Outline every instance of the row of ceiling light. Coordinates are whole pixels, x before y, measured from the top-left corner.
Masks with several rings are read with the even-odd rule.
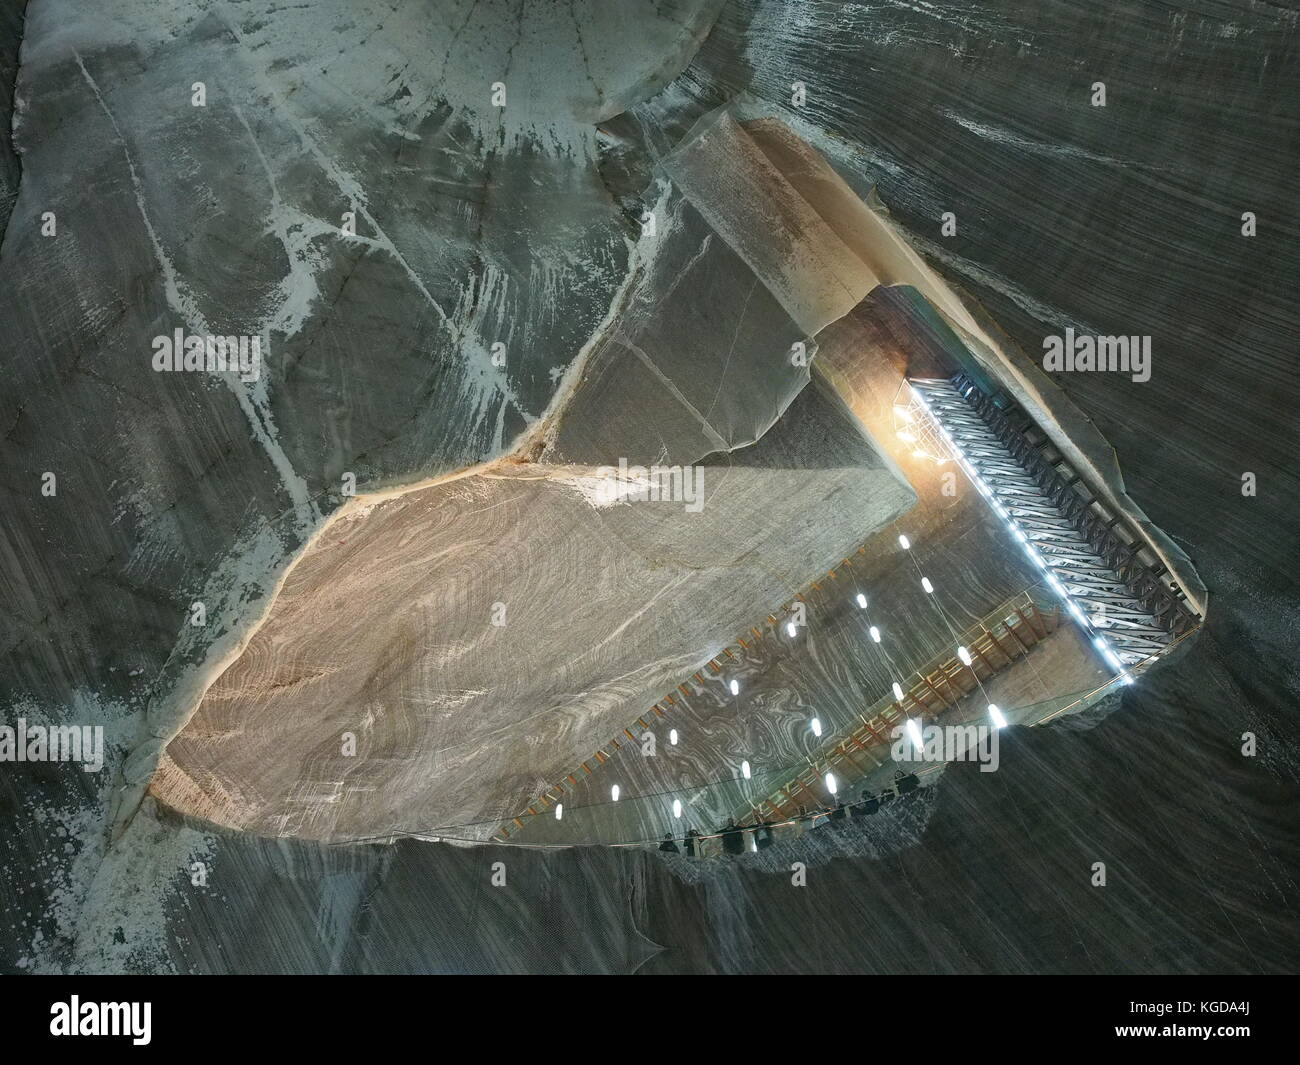
[[[919,720],[908,717],[905,726],[908,737],[918,750],[924,745]],[[987,708],[994,728],[1001,729],[1007,725],[1007,720],[997,704],[990,703]],[[838,781],[833,772],[828,771],[823,778],[828,792],[833,796],[838,790]],[[958,646],[957,655],[964,665],[973,669],[973,660],[966,646]],[[896,701],[901,705],[906,695],[899,681],[893,681],[892,692]],[[813,735],[820,738],[823,734],[823,726],[819,718],[815,716],[809,722]],[[883,641],[878,626],[872,625],[868,629],[871,640],[878,644]],[[741,762],[742,778],[752,779],[752,769],[748,759]],[[728,689],[732,696],[739,696],[740,682],[733,677],[728,683]],[[866,609],[868,601],[864,593],[858,591],[854,600],[859,609]],[[681,818],[683,810],[681,799],[674,799],[672,806],[674,818]],[[933,594],[935,588],[929,578],[922,576],[921,585],[926,594]],[[611,801],[618,802],[621,796],[621,785],[613,784],[610,790]],[[792,639],[798,636],[798,627],[792,619],[786,626],[786,632]],[[911,550],[911,540],[905,535],[899,535],[898,540],[901,549]],[[677,746],[678,734],[676,729],[671,729],[669,736],[670,745]],[[563,803],[556,803],[555,818],[559,821],[563,816]]]
[[[1069,611],[1107,663],[1119,672],[1121,683],[1133,684],[1133,678],[1104,636],[1099,633],[1073,596],[1050,569],[1047,562],[1030,542],[1028,537],[1017,521],[995,497],[992,490],[932,409],[921,391],[913,387],[912,394],[934,422],[947,445],[951,448],[963,470],[987,501],[994,512],[1004,523],[1026,555],[1044,574],[1045,582],[1063,601]],[[964,394],[968,396],[974,386],[967,385]]]

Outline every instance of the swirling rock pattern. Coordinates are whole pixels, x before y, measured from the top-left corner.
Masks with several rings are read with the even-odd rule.
[[[601,483],[597,471],[576,467],[503,469],[398,496],[332,523],[291,571],[266,621],[238,660],[209,689],[195,716],[172,744],[151,790],[170,805],[232,827],[334,840],[407,833],[487,835],[499,820],[525,806],[541,781],[554,779],[620,729],[632,712],[698,664],[699,650],[723,633],[743,629],[757,602],[778,601],[796,574],[821,571],[834,563],[857,536],[899,515],[913,499],[830,395],[805,390],[757,445],[701,469],[698,513],[678,501],[625,503],[595,508],[573,480]]]

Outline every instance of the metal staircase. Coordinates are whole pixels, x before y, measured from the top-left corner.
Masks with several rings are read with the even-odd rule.
[[[1062,599],[1108,662],[1118,668],[1135,665],[1159,653],[1200,621],[1143,537],[1128,526],[1123,515],[1108,511],[1034,423],[1004,398],[995,401],[961,373],[949,380],[911,380],[911,387],[961,465],[1032,560],[1046,573],[1047,583]]]

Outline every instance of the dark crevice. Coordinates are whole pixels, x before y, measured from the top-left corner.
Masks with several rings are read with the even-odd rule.
[[[0,254],[2,256],[9,222],[17,198],[22,176],[22,166],[13,136],[14,110],[27,0],[18,0],[0,7]]]

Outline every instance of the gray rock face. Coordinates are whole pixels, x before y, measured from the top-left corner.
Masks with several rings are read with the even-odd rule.
[[[876,4],[742,0],[659,3],[271,3],[28,0],[0,10],[0,458],[0,721],[102,724],[109,752],[101,774],[66,763],[0,764],[0,903],[14,918],[0,939],[0,963],[9,971],[1287,971],[1295,969],[1297,832],[1295,499],[1297,249],[1291,181],[1299,128],[1295,13],[1252,3]],[[506,824],[514,843],[607,842],[662,834],[666,795],[698,793],[701,824],[729,812],[739,759],[786,764],[801,753],[810,710],[839,723],[890,680],[863,648],[860,616],[834,585],[796,651],[770,630],[735,668],[755,700],[736,704],[705,664],[832,567],[868,584],[913,659],[935,654],[952,633],[915,607],[888,544],[911,527],[955,618],[976,618],[1031,579],[972,500],[950,499],[886,445],[897,383],[971,338],[964,314],[1023,371],[1062,330],[1153,337],[1153,378],[1062,372],[1053,384],[1119,457],[1112,490],[1132,496],[1211,593],[1205,629],[1178,655],[1096,715],[1008,733],[998,774],[960,765],[889,822],[783,844],[813,866],[809,888],[792,909],[787,878],[746,857],[703,864],[622,848],[459,847],[410,839],[379,846],[322,842],[409,833],[481,841]],[[702,466],[708,505],[697,515],[668,503],[592,504],[618,459]],[[175,332],[258,338],[259,377],[153,370],[154,339]],[[617,753],[585,776],[579,766],[673,691],[682,746],[661,764]],[[915,254],[968,298],[954,304],[853,238],[874,218],[873,185]],[[571,773],[565,819],[513,817]],[[506,855],[513,889],[483,896],[483,870]],[[615,781],[636,799],[611,820],[597,807]],[[829,158],[858,204],[814,168],[810,156]],[[1104,900],[1087,879],[1095,860],[1113,870]],[[342,732],[357,731],[364,757],[343,762]],[[350,481],[392,497],[348,502]],[[211,868],[210,888],[190,883],[193,860]]]
[[[599,465],[623,458],[634,464],[690,464],[707,456],[752,444],[774,423],[809,378],[807,363],[796,365],[790,357],[794,344],[804,343],[810,361],[817,348],[758,276],[680,193],[673,190],[654,211],[666,231],[636,281],[623,310],[597,340],[578,386],[538,455],[542,463]],[[718,336],[727,339],[722,359],[718,358]]]
[[[0,123],[6,131],[0,138],[0,235],[4,232],[18,189],[21,170],[8,130],[12,124],[14,105],[14,87],[18,66],[18,53],[22,35],[22,22],[26,0],[11,0],[0,6]]]
[[[640,56],[621,47],[612,66],[610,33],[622,33],[633,13],[595,4],[572,25],[516,14],[517,5],[315,5],[263,11],[227,4],[180,4],[160,18],[155,5],[120,0],[79,19],[53,1],[29,12],[16,139],[26,176],[6,243],[7,392],[2,421],[9,428],[17,565],[47,585],[36,596],[15,595],[15,684],[66,696],[79,687],[104,683],[93,659],[107,650],[89,627],[109,622],[144,634],[114,667],[155,677],[175,644],[186,596],[219,579],[232,618],[335,503],[346,473],[364,484],[454,470],[503,453],[544,413],[565,370],[607,313],[627,267],[628,227],[598,180],[592,120],[651,91],[685,61],[708,23],[708,4],[637,9]],[[259,336],[265,359],[257,381],[153,372],[153,337],[190,333]],[[149,559],[128,595],[85,588],[105,569],[128,571],[132,557]],[[36,433],[68,410],[81,412],[61,463]],[[67,661],[34,675],[29,651],[51,625]],[[61,475],[67,507],[45,506],[22,487],[48,470]],[[484,70],[501,70],[518,105],[494,108]],[[31,529],[68,557],[22,558]],[[77,595],[85,609],[52,617],[47,605]],[[42,236],[41,215],[56,211],[57,236]],[[83,472],[81,452],[114,457]],[[475,45],[448,45],[457,29]],[[241,546],[223,571],[218,564],[238,541]]]

